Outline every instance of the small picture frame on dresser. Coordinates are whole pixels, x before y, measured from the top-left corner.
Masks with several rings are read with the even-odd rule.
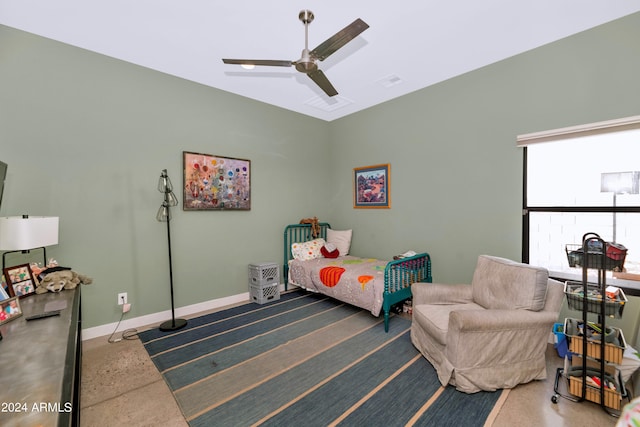
[[[8,299],[9,297],[7,285],[3,274],[0,274],[0,301],[2,301]]]
[[[22,312],[19,301],[19,297],[14,297],[0,302],[0,325],[1,325],[21,316],[22,316]]]
[[[29,264],[24,264],[6,268],[4,270],[4,276],[6,280],[9,296],[23,298],[35,294],[36,285]]]

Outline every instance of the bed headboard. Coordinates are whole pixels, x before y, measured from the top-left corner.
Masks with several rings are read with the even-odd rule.
[[[288,262],[292,259],[291,246],[294,243],[305,242],[313,239],[314,238],[311,234],[311,224],[290,224],[285,227],[284,234],[284,250],[283,277],[285,285],[285,291],[288,286]],[[327,229],[331,228],[330,223],[321,222],[317,224],[320,226],[320,235],[316,237],[327,239]]]

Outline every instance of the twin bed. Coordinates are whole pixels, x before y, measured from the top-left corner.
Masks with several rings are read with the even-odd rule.
[[[376,317],[383,311],[385,331],[388,331],[390,310],[392,306],[411,298],[411,284],[417,282],[432,282],[430,256],[425,253],[390,261],[356,257],[344,254],[349,252],[350,234],[347,242],[339,242],[340,256],[333,258],[327,258],[327,251],[320,252],[320,248],[327,242],[328,236],[335,239],[344,237],[331,230],[329,223],[319,223],[319,234],[313,237],[311,224],[293,224],[285,227],[284,236],[284,255],[283,274],[285,282],[285,291],[292,284],[313,292],[318,292],[355,306],[368,310]]]

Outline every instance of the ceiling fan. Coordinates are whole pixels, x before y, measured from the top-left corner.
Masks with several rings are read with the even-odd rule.
[[[352,23],[326,40],[311,51],[308,48],[308,26],[314,19],[314,14],[309,10],[301,10],[298,17],[305,27],[305,46],[302,52],[301,58],[295,61],[281,60],[261,60],[239,59],[223,59],[224,64],[233,64],[249,66],[277,66],[286,67],[295,66],[296,70],[306,74],[330,97],[337,95],[338,93],[322,71],[318,67],[318,61],[322,61],[352,40],[369,27],[365,22],[358,18]]]

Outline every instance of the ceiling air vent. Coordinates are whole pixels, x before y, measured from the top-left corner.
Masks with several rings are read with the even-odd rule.
[[[387,76],[377,81],[377,83],[378,83],[387,88],[394,86],[403,82],[403,80],[398,76],[394,74]]]
[[[353,101],[338,95],[331,97],[323,97],[317,96],[305,102],[305,104],[327,112],[331,112],[351,104],[353,103]]]

